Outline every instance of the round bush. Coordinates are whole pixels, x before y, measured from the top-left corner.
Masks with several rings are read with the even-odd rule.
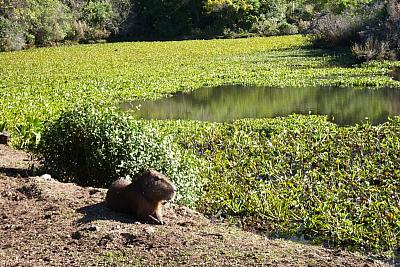
[[[282,23],[278,27],[280,34],[285,35],[291,35],[296,34],[298,33],[298,29],[296,25],[293,25],[286,22]]]
[[[59,118],[54,121],[46,123],[40,143],[35,150],[36,154],[42,157],[44,169],[58,179],[87,186],[108,186],[111,182],[120,177],[132,177],[143,169],[152,168],[165,174],[171,178],[177,186],[178,190],[176,201],[186,205],[193,206],[198,198],[201,184],[196,179],[197,168],[192,156],[180,150],[179,146],[173,142],[171,135],[163,135],[151,126],[151,122],[133,120],[129,115],[110,109],[99,110],[93,107],[82,107],[62,113]]]

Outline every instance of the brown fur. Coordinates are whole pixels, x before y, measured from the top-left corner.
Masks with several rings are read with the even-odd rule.
[[[173,199],[176,189],[173,183],[164,175],[154,170],[147,170],[135,179],[132,183],[124,179],[120,179],[112,183],[107,193],[105,201],[107,205],[111,210],[133,215],[137,219],[158,224],[164,224],[161,211],[162,202]]]

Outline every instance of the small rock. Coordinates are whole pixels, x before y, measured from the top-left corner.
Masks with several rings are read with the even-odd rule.
[[[6,230],[21,230],[23,228],[22,225],[18,225],[8,224],[4,226],[3,229]]]
[[[102,237],[102,239],[106,239],[112,241],[113,239],[112,235],[110,234],[106,234],[106,235]]]
[[[148,234],[153,234],[155,232],[155,228],[151,226],[147,227],[143,230]]]
[[[45,180],[52,180],[52,178],[50,174],[44,174],[39,177]]]
[[[177,222],[177,225],[184,227],[194,226],[197,224],[193,221],[180,221],[182,222]]]

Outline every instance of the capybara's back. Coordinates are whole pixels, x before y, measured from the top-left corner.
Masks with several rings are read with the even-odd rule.
[[[131,182],[128,181],[123,179],[118,179],[112,183],[108,191],[107,190],[106,200],[106,204],[108,208],[115,211],[125,213],[130,213],[130,210],[128,202],[130,202],[128,198],[130,196],[135,193],[134,192],[130,193],[130,194],[126,192]]]

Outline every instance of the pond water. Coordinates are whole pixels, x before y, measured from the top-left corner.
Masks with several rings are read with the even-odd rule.
[[[152,101],[134,101],[121,104],[122,109],[131,110],[141,118],[150,119],[184,119],[223,122],[243,118],[257,118],[286,116],[293,113],[302,114],[315,114],[328,115],[329,119],[340,125],[351,125],[361,122],[367,117],[371,123],[376,124],[386,121],[388,115],[400,115],[400,89],[387,88],[374,90],[331,87],[316,87],[282,88],[260,87],[230,86],[219,86],[199,89],[189,93],[178,93],[171,97]]]

